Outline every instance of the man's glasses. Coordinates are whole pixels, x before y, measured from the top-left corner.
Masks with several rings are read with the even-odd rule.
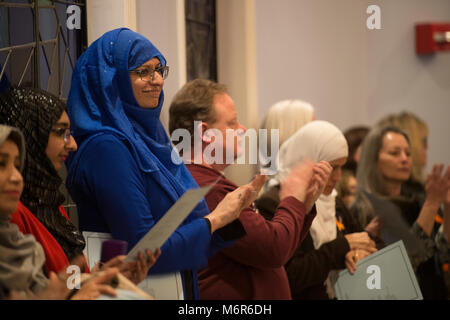
[[[144,81],[149,82],[154,80],[155,72],[157,72],[162,78],[164,81],[167,77],[169,72],[169,66],[165,66],[163,67],[158,67],[152,70],[151,70],[147,68],[142,69],[132,70],[130,72],[134,73],[140,76],[141,80]]]
[[[51,131],[56,134],[55,135],[59,137],[63,137],[64,142],[67,143],[68,143],[72,134],[71,130],[68,128],[52,128]]]

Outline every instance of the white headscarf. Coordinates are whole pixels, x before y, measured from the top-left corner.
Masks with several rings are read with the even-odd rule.
[[[279,154],[279,170],[274,179],[277,182],[281,181],[288,175],[291,168],[302,161],[309,160],[316,162],[324,160],[328,162],[349,156],[348,155],[348,147],[346,139],[340,130],[334,125],[326,121],[312,121],[301,128],[293,135],[281,146]],[[329,196],[322,194],[316,202],[317,215],[312,224],[310,232],[316,249],[324,243],[330,242],[336,238],[335,198],[337,193],[334,189]]]

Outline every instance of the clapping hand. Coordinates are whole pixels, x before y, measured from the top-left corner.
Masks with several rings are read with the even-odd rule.
[[[308,192],[308,196],[305,204],[306,204],[308,211],[310,211],[315,203],[323,192],[326,186],[331,174],[333,169],[330,164],[326,161],[320,161],[314,165],[313,170],[314,174],[312,183]]]
[[[434,204],[439,205],[443,204],[450,205],[450,165],[447,169],[445,173],[441,176],[445,165],[439,164],[433,166],[432,172],[428,176],[425,185],[426,195],[427,193],[426,200]]]

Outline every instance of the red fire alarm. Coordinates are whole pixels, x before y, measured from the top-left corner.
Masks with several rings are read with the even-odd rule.
[[[429,23],[425,24],[418,24],[415,26],[416,30],[416,50],[417,54],[432,54],[441,51],[450,51],[450,23]]]

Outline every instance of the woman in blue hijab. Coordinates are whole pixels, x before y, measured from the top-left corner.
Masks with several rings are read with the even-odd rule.
[[[183,163],[171,161],[172,145],[159,119],[164,99],[163,84],[168,72],[165,58],[149,40],[131,30],[123,28],[109,31],[92,44],[77,61],[72,78],[72,84],[67,105],[74,136],[80,148],[69,161],[67,187],[78,207],[79,223],[81,231],[110,232],[113,238],[128,241],[130,249],[142,238],[187,189],[198,187]],[[224,204],[210,214],[204,200],[199,204],[161,248],[161,256],[152,268],[150,273],[166,273],[183,271],[185,298],[198,298],[196,270],[207,265],[208,256],[225,246],[231,245],[233,241],[226,241],[213,232],[237,218],[244,201],[249,201],[251,187],[245,187],[226,198]]]

